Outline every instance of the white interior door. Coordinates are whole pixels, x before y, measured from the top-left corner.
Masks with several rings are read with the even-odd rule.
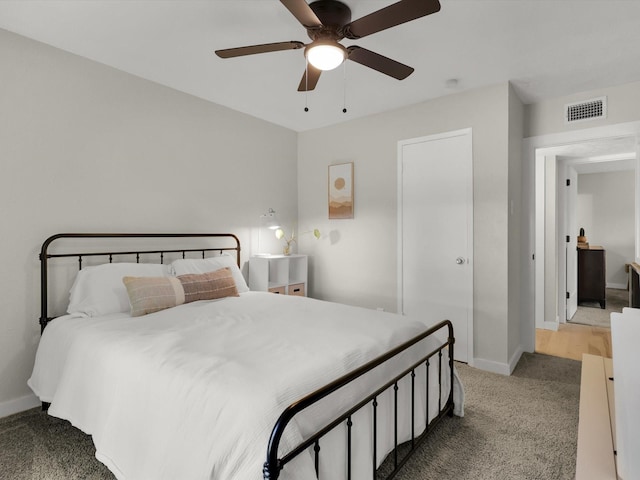
[[[566,187],[566,234],[570,240],[566,244],[566,280],[567,304],[566,319],[570,320],[577,311],[577,238],[579,231],[576,211],[577,201],[578,175],[576,170],[573,166],[568,166],[567,171],[567,179],[570,183]]]
[[[558,265],[558,252],[564,252],[563,240],[557,234],[558,230],[557,187],[557,157],[553,155],[546,155],[544,169],[544,286],[544,322],[554,325],[556,331],[558,327],[560,306],[559,297],[564,299],[564,273],[562,273],[562,282],[559,278]],[[564,308],[561,313],[564,317]]]
[[[456,341],[454,351],[456,360],[467,362],[473,359],[473,270],[472,261],[473,243],[472,144],[471,129],[399,142],[399,262],[399,312],[431,325],[445,319],[452,320]]]

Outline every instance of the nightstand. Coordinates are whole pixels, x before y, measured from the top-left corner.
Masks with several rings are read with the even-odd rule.
[[[249,262],[249,286],[252,291],[266,291],[278,294],[282,294],[303,296],[307,296],[308,256],[295,254],[293,255],[286,255],[252,256]]]

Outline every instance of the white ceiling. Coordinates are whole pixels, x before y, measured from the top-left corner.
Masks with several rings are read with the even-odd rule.
[[[594,139],[582,142],[555,146],[538,149],[536,153],[542,155],[556,155],[559,159],[568,161],[576,170],[580,174],[584,174],[623,171],[634,171],[637,165],[636,154],[637,136],[621,136],[619,137]]]
[[[635,171],[636,163],[635,159],[630,159],[626,160],[615,160],[599,162],[590,162],[575,164],[574,167],[578,174],[594,174],[616,172],[629,172],[630,175]]]
[[[223,60],[213,54],[215,49],[292,40],[308,42],[305,30],[278,0],[1,0],[0,5],[0,27],[173,88],[298,131],[302,131],[392,109],[460,91],[511,81],[525,103],[640,80],[640,0],[441,0],[441,12],[355,41],[343,40],[343,45],[359,45],[414,67],[416,71],[404,81],[398,81],[353,62],[347,62],[346,71],[341,68],[323,74],[315,91],[307,95],[296,91],[306,63],[301,49]],[[390,4],[394,0],[344,0],[352,9],[353,20]],[[458,79],[458,87],[446,87],[447,79]],[[347,114],[342,113],[346,91]],[[304,113],[305,101],[311,111]]]

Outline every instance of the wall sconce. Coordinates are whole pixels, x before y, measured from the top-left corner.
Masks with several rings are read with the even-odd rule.
[[[280,224],[277,218],[275,210],[270,207],[266,213],[260,215],[260,225],[258,231],[258,252],[263,252],[263,247],[262,230],[266,229],[274,231],[280,228]],[[269,256],[269,253],[256,253],[255,256]],[[266,237],[271,239],[271,234]]]
[[[261,220],[261,226],[273,230],[280,228],[280,225],[278,221],[276,216],[276,212],[271,208],[269,208],[266,214],[263,214],[260,216]]]

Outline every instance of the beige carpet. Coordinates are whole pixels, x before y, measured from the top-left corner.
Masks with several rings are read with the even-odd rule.
[[[93,480],[116,479],[109,470],[94,458],[95,450],[91,438],[72,426],[67,422],[49,416],[37,408],[0,420],[0,478],[15,480]]]
[[[577,311],[568,322],[582,324],[593,326],[610,328],[610,314],[613,312],[621,312],[623,307],[629,306],[629,294],[628,290],[614,289],[606,289],[605,300],[606,298],[606,308],[602,309],[598,302],[588,303],[583,303],[579,305]]]
[[[581,362],[544,355],[524,353],[512,376],[503,376],[474,369],[463,364],[457,367],[466,389],[465,418],[444,419],[414,457],[407,464],[396,478],[402,480],[452,479],[457,480],[573,480],[575,476]]]

